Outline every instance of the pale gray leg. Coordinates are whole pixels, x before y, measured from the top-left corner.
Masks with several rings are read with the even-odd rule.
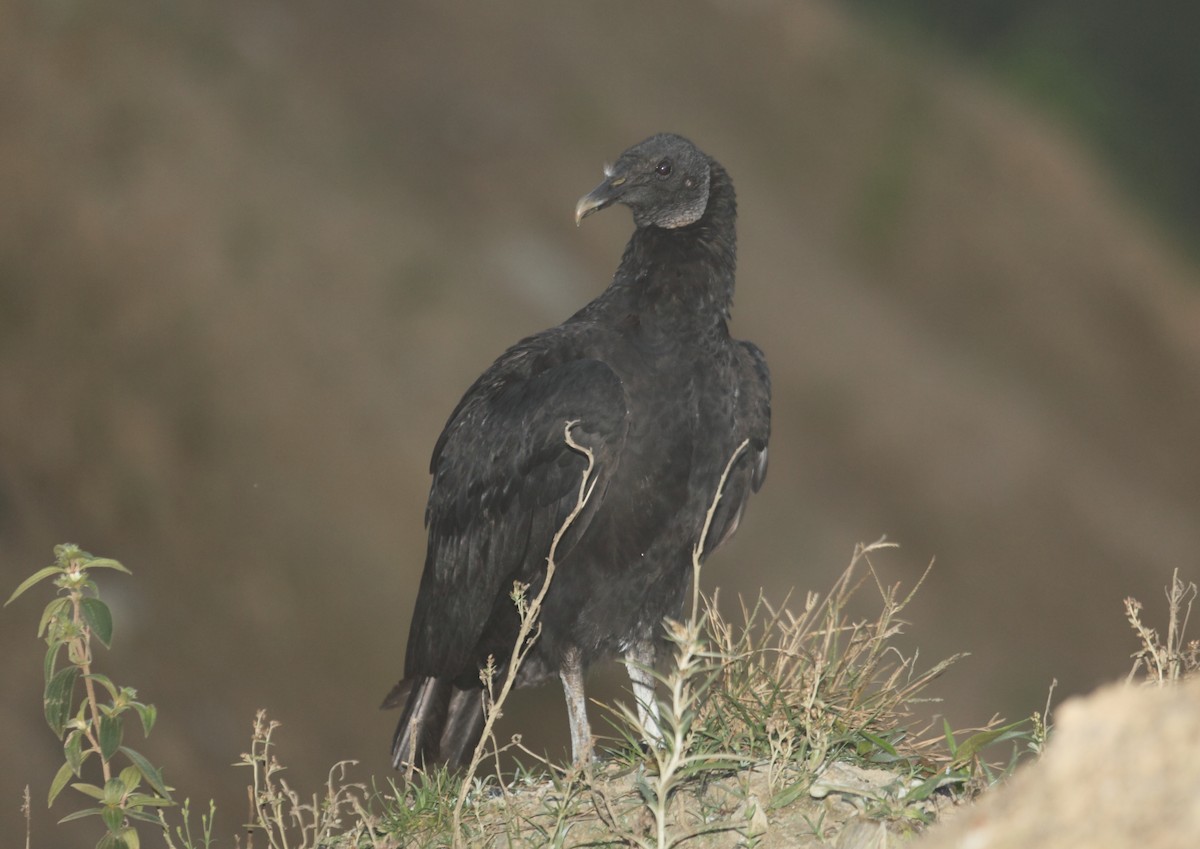
[[[560,675],[563,685],[567,707],[572,746],[572,757],[574,765],[578,767],[586,766],[592,761],[593,743],[586,712],[586,699],[583,680],[583,671],[579,651],[571,648],[565,655]]]
[[[632,683],[634,697],[636,701],[639,720],[647,735],[647,743],[652,746],[661,746],[663,741],[658,700],[655,691],[655,679],[652,673],[655,667],[656,653],[653,641],[644,640],[634,644],[625,654],[625,664]]]

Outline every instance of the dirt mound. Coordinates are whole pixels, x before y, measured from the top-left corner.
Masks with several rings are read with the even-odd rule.
[[[1180,849],[1194,849],[1200,841],[1200,679],[1165,687],[1111,685],[1093,694],[1068,701],[1056,712],[1056,726],[1043,759],[1020,770],[1009,784],[984,796],[978,804],[961,812],[918,844],[923,849]]]

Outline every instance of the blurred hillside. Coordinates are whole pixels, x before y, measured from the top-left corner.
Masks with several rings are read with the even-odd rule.
[[[1200,51],[1196,51],[1193,34],[1200,23],[1200,6],[1181,0],[1139,5],[1113,0],[934,0],[853,0],[854,4],[870,9],[885,26],[907,30],[903,37],[916,37],[968,58],[976,66],[1071,126],[1098,147],[1124,189],[1155,211],[1195,259],[1200,238],[1200,162],[1195,155],[1195,143],[1200,134]]]
[[[5,596],[63,540],[126,562],[135,577],[103,576],[117,622],[115,646],[99,663],[161,711],[145,751],[184,797],[217,797],[223,835],[244,817],[244,776],[233,768],[259,706],[285,724],[278,739],[294,786],[316,787],[334,760],[360,758],[362,775],[383,774],[394,716],[375,707],[398,675],[422,556],[428,454],[450,408],[482,368],[516,338],[560,320],[606,286],[631,226],[623,210],[572,223],[574,201],[599,180],[601,163],[655,130],[681,131],[722,161],[737,181],[742,215],[735,334],[760,343],[772,363],[776,396],[771,475],[736,537],[704,574],[724,596],[828,588],[858,542],[886,534],[904,547],[880,566],[885,580],[912,583],[932,557],[938,562],[912,613],[911,642],[930,663],[958,649],[974,653],[943,678],[944,708],[957,725],[1040,709],[1051,677],[1069,694],[1124,673],[1133,643],[1120,618],[1124,595],[1154,600],[1174,567],[1195,581],[1200,540],[1200,289],[1195,276],[1077,141],[958,63],[891,42],[831,2],[506,4],[242,2],[81,4],[0,0],[0,566]],[[17,835],[20,786],[33,785],[36,846],[60,845],[85,828],[52,833],[43,798],[61,754],[40,715],[39,596],[0,614],[1,833]],[[522,696],[507,729],[549,728],[526,741],[561,748],[567,737],[560,693],[550,688]]]

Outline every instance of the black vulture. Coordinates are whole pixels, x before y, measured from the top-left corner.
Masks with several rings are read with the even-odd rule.
[[[460,765],[469,759],[484,727],[481,669],[491,657],[502,675],[520,627],[513,582],[528,584],[530,598],[542,588],[552,538],[575,506],[588,459],[564,439],[569,424],[572,440],[592,453],[591,496],[559,545],[535,643],[518,672],[518,687],[560,677],[566,696],[575,764],[591,759],[592,739],[586,715],[582,676],[595,661],[623,654],[644,723],[653,737],[657,727],[651,670],[665,617],[680,617],[691,580],[692,553],[725,466],[743,442],[749,443],[733,465],[701,555],[706,556],[735,531],[750,493],[763,484],[767,458],[770,387],[765,357],[756,345],[731,338],[728,328],[735,277],[736,203],[732,181],[722,166],[680,135],[658,134],[628,149],[605,171],[605,180],[577,203],[576,222],[615,203],[631,208],[635,227],[609,288],[563,323],[524,339],[503,353],[469,388],[451,415],[432,452],[432,487],[426,508],[427,554],[410,630],[403,678],[386,697],[384,707],[404,707],[393,740],[392,765]]]

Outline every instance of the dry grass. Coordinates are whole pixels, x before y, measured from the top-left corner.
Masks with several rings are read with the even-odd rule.
[[[872,841],[921,828],[951,798],[967,799],[997,778],[996,768],[982,761],[983,747],[1015,738],[1037,753],[1049,731],[1039,715],[1032,731],[994,721],[968,734],[928,726],[913,730],[913,706],[928,700],[929,686],[960,654],[922,669],[917,655],[903,655],[894,643],[906,624],[901,615],[926,576],[907,592],[881,582],[871,558],[895,546],[881,540],[857,547],[846,570],[824,596],[810,592],[798,614],[760,597],[733,621],[721,613],[716,597],[698,596],[694,614],[686,622],[666,624],[674,651],[670,666],[660,674],[663,744],[647,751],[641,744],[647,733],[634,710],[621,704],[611,709],[619,737],[608,761],[591,772],[557,768],[540,758],[536,771],[458,777],[436,771],[381,791],[346,782],[342,763],[331,774],[324,796],[307,802],[275,777],[280,767],[269,752],[274,724],[256,723],[257,755],[244,759],[256,769],[258,833],[266,834],[270,846],[406,847],[411,846],[635,846],[641,849],[672,849],[681,845],[722,847],[827,846],[843,832],[869,834]],[[1181,581],[1176,573],[1166,591],[1168,614],[1165,638],[1142,622],[1142,604],[1127,598],[1126,616],[1141,642],[1129,678],[1160,686],[1194,675],[1200,665],[1200,642],[1184,637],[1197,585]],[[850,619],[850,602],[863,587],[875,587],[879,608],[874,618]],[[857,790],[843,784],[866,775],[875,786]],[[493,738],[485,752],[492,757],[519,741],[501,747]],[[289,845],[281,841],[285,830],[295,835]]]
[[[847,569],[824,598],[810,591],[800,614],[774,607],[760,595],[753,606],[741,605],[741,620],[736,625],[723,617],[714,598],[706,603],[709,635],[718,654],[726,659],[704,716],[714,738],[753,757],[817,767],[841,750],[865,741],[904,727],[913,718],[909,709],[933,680],[964,654],[959,654],[919,671],[917,654],[905,657],[893,643],[906,624],[900,617],[928,573],[903,597],[898,586],[884,587],[870,560],[871,554],[895,546],[883,540],[858,546]],[[879,593],[880,614],[872,621],[849,621],[846,611],[852,598],[862,585],[864,569]],[[912,742],[905,735],[898,750],[917,758],[937,741]]]
[[[1146,683],[1162,686],[1194,675],[1200,668],[1200,641],[1192,639],[1185,642],[1185,634],[1192,606],[1197,594],[1197,585],[1193,582],[1183,583],[1175,569],[1171,584],[1166,589],[1168,608],[1167,634],[1164,641],[1155,629],[1147,627],[1141,620],[1142,604],[1130,596],[1124,602],[1126,617],[1142,645],[1132,656],[1134,662],[1127,679],[1131,682],[1140,678]]]
[[[645,748],[648,733],[635,710],[622,704],[610,709],[619,738],[608,760],[590,771],[555,767],[539,757],[536,769],[478,775],[481,764],[520,743],[499,744],[489,732],[470,770],[459,777],[435,770],[366,794],[360,785],[330,783],[323,799],[305,803],[285,785],[267,793],[257,810],[264,834],[281,833],[286,822],[332,846],[635,846],[641,849],[668,849],[679,846],[821,845],[849,822],[866,818],[896,832],[910,831],[937,816],[935,800],[969,795],[992,776],[979,753],[984,746],[1021,733],[993,722],[957,743],[963,732],[912,730],[914,705],[927,699],[928,686],[961,654],[925,668],[893,644],[906,625],[901,616],[920,584],[905,593],[882,582],[870,558],[895,546],[883,540],[856,548],[848,568],[825,596],[810,593],[798,614],[759,598],[752,607],[743,604],[736,622],[721,614],[715,597],[698,596],[693,617],[666,625],[674,650],[670,663],[659,674],[662,745]],[[832,785],[835,763],[852,772],[884,776],[866,790],[835,787],[829,800],[815,801],[814,781]],[[879,613],[854,621],[847,612],[856,593],[869,585],[878,593]],[[246,759],[256,770],[256,787],[269,786],[278,765],[264,754]],[[344,814],[352,814],[340,831],[329,826]],[[502,691],[488,710],[498,711],[506,694]]]
[[[346,774],[347,767],[357,765],[356,761],[340,761],[329,770],[325,790],[305,799],[280,775],[285,769],[274,754],[273,734],[280,727],[278,722],[268,720],[263,709],[255,717],[250,752],[242,754],[239,765],[252,769],[252,783],[247,788],[250,810],[250,819],[245,832],[247,849],[253,849],[256,836],[261,836],[271,849],[313,849],[330,845],[337,837],[370,833],[369,825],[373,819],[364,807],[367,787],[363,784],[348,782]],[[195,844],[189,835],[179,835],[184,846],[193,849]],[[163,826],[169,845],[174,849],[165,821]],[[206,832],[210,827],[210,819],[204,823]],[[183,823],[188,826],[186,812]]]

